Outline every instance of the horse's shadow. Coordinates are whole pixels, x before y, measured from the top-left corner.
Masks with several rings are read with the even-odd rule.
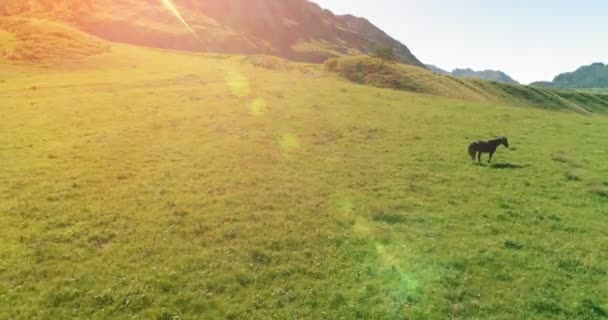
[[[512,169],[510,170],[519,169],[523,169],[531,166],[528,164],[523,165],[508,163],[493,163],[488,166],[492,169]]]

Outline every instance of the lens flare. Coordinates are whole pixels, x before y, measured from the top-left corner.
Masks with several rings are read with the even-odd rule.
[[[243,98],[249,96],[251,93],[251,89],[250,84],[248,78],[238,71],[236,70],[230,70],[226,72],[225,78],[225,82],[228,87],[229,91],[235,96]]]
[[[196,38],[200,40],[198,36],[191,26],[189,25],[181,15],[177,9],[177,7],[173,4],[172,0],[161,0],[161,3],[187,28]]]
[[[267,108],[267,103],[265,99],[263,98],[257,98],[251,103],[250,110],[251,114],[255,116],[260,116],[264,114],[266,112]]]
[[[283,135],[280,141],[280,144],[284,151],[290,151],[298,149],[300,145],[298,138],[295,134],[289,133]]]

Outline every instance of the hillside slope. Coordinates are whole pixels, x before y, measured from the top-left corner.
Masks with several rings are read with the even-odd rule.
[[[556,110],[567,110],[584,113],[603,112],[608,112],[608,95],[596,93],[553,90],[515,84],[510,84],[473,79],[462,79],[436,73],[431,71],[396,63],[389,63],[373,58],[360,56],[329,59],[325,64],[327,70],[338,73],[344,77],[354,82],[376,86],[460,99],[478,101],[492,101],[523,106],[531,106]]]
[[[0,17],[0,59],[4,58],[16,62],[33,64],[46,63],[63,63],[109,52],[111,47],[108,43],[75,29],[62,24],[44,20],[20,18]]]
[[[451,72],[445,70],[441,68],[434,65],[428,64],[424,65],[431,71],[438,74],[445,75],[451,75]]]
[[[575,71],[561,74],[555,77],[552,82],[537,82],[530,84],[538,87],[559,88],[584,89],[600,88],[608,88],[608,65],[601,63],[594,63],[590,65],[581,67]]]
[[[428,70],[409,65],[388,62],[364,56],[350,56],[330,59],[324,64],[326,71],[335,72],[347,79],[358,83],[444,97],[473,101],[506,103],[513,105],[537,107],[558,110],[566,110],[585,113],[608,112],[608,94],[590,91],[563,91],[472,79],[463,79],[438,74]],[[0,61],[7,61],[6,67],[16,63],[51,67],[69,66],[71,61],[75,62],[111,52],[114,45],[84,33],[74,28],[60,23],[34,18],[21,18],[5,17],[0,19],[0,43],[4,44],[0,53]],[[305,72],[318,72],[321,66],[306,63],[294,64],[276,57],[263,55],[252,55],[247,58],[248,63],[257,67],[282,71],[299,70]]]
[[[195,32],[195,36],[159,1],[115,0],[84,1],[68,0],[27,1],[17,0],[5,0],[0,5],[0,13],[11,15],[32,15],[56,18],[70,23],[87,32],[107,40],[162,48],[223,53],[251,54],[256,53],[271,54],[298,61],[319,62],[334,56],[367,53],[375,43],[387,44],[393,47],[400,62],[425,67],[404,45],[392,38],[365,19],[347,15],[336,15],[306,0],[202,0],[174,0],[178,10]]]

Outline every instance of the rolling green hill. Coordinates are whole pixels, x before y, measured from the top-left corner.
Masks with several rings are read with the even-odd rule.
[[[561,74],[555,77],[552,82],[537,82],[530,84],[539,87],[557,88],[580,89],[588,89],[599,88],[608,89],[608,65],[601,63],[595,63],[588,66],[581,67],[575,71]]]
[[[330,57],[354,54],[368,53],[377,42],[394,47],[399,62],[425,67],[407,48],[365,19],[347,15],[336,15],[307,0],[231,0],[175,0],[176,7],[196,34],[195,37],[160,1],[114,0],[84,1],[68,0],[49,0],[41,1],[5,0],[0,3],[0,14],[35,16],[66,21],[84,31],[107,40],[131,44],[170,49],[239,54],[271,54],[298,61],[321,62]]]
[[[608,95],[604,94],[545,89],[515,84],[509,84],[471,79],[461,79],[410,66],[383,61],[378,59],[361,56],[330,59],[325,64],[325,68],[330,71],[335,72],[352,81],[363,84],[409,91],[452,98],[476,101],[505,103],[513,105],[538,107],[553,110],[566,110],[585,113],[592,113],[597,112],[604,113],[608,112]]]
[[[184,53],[107,43],[53,23],[19,20],[19,26],[32,29],[37,40],[19,45],[18,30],[7,28],[3,18],[0,41],[11,44],[11,55],[50,47],[43,60],[11,60],[9,55],[0,56],[0,157],[2,165],[0,172],[0,319],[574,319],[603,319],[608,313],[606,274],[608,267],[608,149],[601,147],[608,136],[608,118],[600,114],[553,111],[592,110],[601,96],[572,93],[573,99],[553,91],[434,75],[420,68],[358,57],[330,60],[325,66],[290,62],[274,57]],[[472,165],[466,149],[470,141],[508,135],[512,148],[499,150],[492,165]],[[53,44],[83,50],[62,51]],[[564,106],[554,105],[554,99],[569,101]]]

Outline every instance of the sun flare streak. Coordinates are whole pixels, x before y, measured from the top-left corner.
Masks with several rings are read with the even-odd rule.
[[[191,26],[187,23],[185,19],[182,17],[177,8],[173,3],[172,0],[161,0],[161,2],[181,23],[199,40],[198,36]]]

